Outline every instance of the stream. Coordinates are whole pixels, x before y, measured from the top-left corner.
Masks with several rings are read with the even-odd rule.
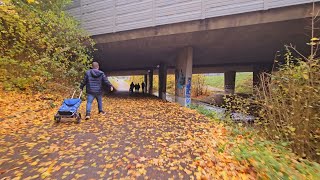
[[[222,120],[226,120],[229,119],[227,113],[226,108],[224,108],[212,105],[208,103],[202,102],[195,100],[192,99],[192,104],[195,105],[200,106],[208,110],[212,111],[216,114],[218,119]],[[230,117],[233,121],[238,122],[243,122],[245,123],[254,122],[255,118],[255,117],[250,115],[246,115],[242,113],[241,113],[234,112],[230,114]],[[166,96],[167,101],[171,102],[175,102],[175,96],[167,93]],[[158,96],[158,92],[154,92],[156,93],[152,93],[156,96]]]

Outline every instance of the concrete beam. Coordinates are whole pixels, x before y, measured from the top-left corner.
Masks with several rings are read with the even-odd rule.
[[[253,71],[253,67],[254,65],[249,64],[245,65],[241,65],[231,64],[229,65],[223,65],[211,66],[209,65],[205,67],[193,67],[193,74],[199,74],[216,73],[223,73],[227,71],[247,72],[251,72]]]
[[[146,70],[122,70],[118,71],[109,71],[105,73],[109,76],[129,76],[140,75],[144,75],[148,73],[148,71]]]
[[[230,64],[223,64],[209,65],[211,64],[203,65],[199,66],[199,65],[195,66],[194,65],[192,70],[193,74],[198,74],[219,73],[223,73],[227,71],[246,72],[253,72],[258,69],[257,68],[257,67],[266,66],[271,67],[269,66],[273,65],[268,62],[264,63],[260,63],[258,64],[253,62],[251,63],[246,63],[234,64],[236,63]],[[140,70],[128,69],[130,70],[111,71],[105,73],[109,76],[125,76],[142,75],[149,74],[147,70]],[[176,67],[174,66],[167,66],[167,74],[175,74]],[[153,71],[153,75],[157,75],[159,74],[159,70],[158,69],[154,69]]]
[[[97,44],[109,43],[114,42],[124,41],[142,38],[154,37],[196,32],[229,28],[253,25],[276,22],[308,18],[306,17],[311,17],[312,8],[312,4],[306,4],[302,5],[292,6],[266,10],[268,11],[259,11],[233,15],[228,16],[224,16],[200,20],[191,21],[173,24],[159,26],[127,31],[94,36],[93,37]],[[315,12],[320,11],[320,6],[317,2]]]

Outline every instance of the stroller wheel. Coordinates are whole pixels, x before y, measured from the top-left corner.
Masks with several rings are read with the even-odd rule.
[[[61,121],[61,117],[59,116],[55,116],[54,119],[56,123],[59,123]]]
[[[76,118],[78,125],[81,121],[81,113],[79,113]]]

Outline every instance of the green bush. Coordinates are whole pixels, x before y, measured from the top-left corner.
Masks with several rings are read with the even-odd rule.
[[[242,122],[241,124],[230,123],[230,121],[216,121],[219,123],[223,123],[228,131],[227,137],[228,141],[223,143],[219,149],[220,152],[228,152],[232,154],[236,160],[245,166],[252,168],[257,173],[258,179],[320,179],[320,165],[315,162],[311,162],[307,160],[300,158],[290,151],[288,142],[279,141],[276,143],[268,140],[263,137],[256,131],[255,127],[243,126]],[[205,115],[215,121],[218,119],[215,113],[200,106],[192,105],[191,108],[196,110],[200,113]]]
[[[6,73],[5,77],[0,77],[0,82],[10,89],[18,88],[23,89],[42,87],[50,80],[61,83],[72,83],[78,81],[84,70],[91,61],[90,55],[93,49],[93,42],[89,37],[79,26],[78,22],[68,15],[63,10],[69,1],[63,0],[57,0],[49,1],[45,0],[36,2],[32,1],[16,0],[17,1],[6,0],[3,5],[0,5],[0,46],[1,50],[0,55],[0,71]]]
[[[195,109],[196,110],[200,113],[212,119],[213,120],[217,120],[219,119],[217,113],[216,113],[213,111],[207,109],[202,106],[197,105],[193,104],[189,107],[192,109]]]
[[[319,144],[320,138],[320,115],[319,111],[320,107],[320,66],[319,59],[309,59],[295,58],[289,50],[285,57],[285,63],[279,67],[279,69],[271,74],[264,73],[260,78],[262,82],[256,89],[256,93],[254,98],[242,98],[238,96],[226,99],[226,107],[232,111],[237,111],[246,114],[252,114],[256,116],[257,120],[255,124],[256,129],[264,136],[275,142],[288,142],[293,152],[304,158],[308,158],[320,162],[320,148]]]
[[[271,75],[265,75],[260,78],[268,83],[262,83],[260,89],[257,94],[257,103],[261,109],[259,113],[262,121],[261,131],[271,139],[277,141],[288,141],[293,151],[303,157],[307,157],[315,160],[320,161],[320,149],[319,145],[320,137],[320,92],[320,68],[319,59],[309,59],[308,61],[293,57],[289,51],[286,58],[286,63],[277,71]]]

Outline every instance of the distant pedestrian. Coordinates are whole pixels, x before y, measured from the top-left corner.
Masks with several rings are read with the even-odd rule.
[[[140,90],[140,84],[138,82],[137,89],[138,93]]]
[[[138,84],[136,84],[134,85],[135,91],[136,93],[138,90]]]
[[[130,93],[133,93],[134,89],[135,86],[133,82],[130,84],[130,90],[129,88]]]
[[[99,65],[97,62],[93,62],[92,65],[92,69],[86,71],[83,81],[81,82],[80,89],[83,90],[84,86],[86,86],[87,98],[86,112],[86,116],[85,118],[86,120],[90,119],[91,107],[92,103],[94,99],[97,99],[98,105],[99,114],[103,114],[103,115],[107,114],[103,111],[102,103],[102,99],[103,89],[102,84],[104,84],[110,87],[111,91],[113,91],[113,87],[106,76],[103,72],[99,70]]]
[[[142,89],[142,92],[145,93],[145,83],[143,81],[141,85]]]

